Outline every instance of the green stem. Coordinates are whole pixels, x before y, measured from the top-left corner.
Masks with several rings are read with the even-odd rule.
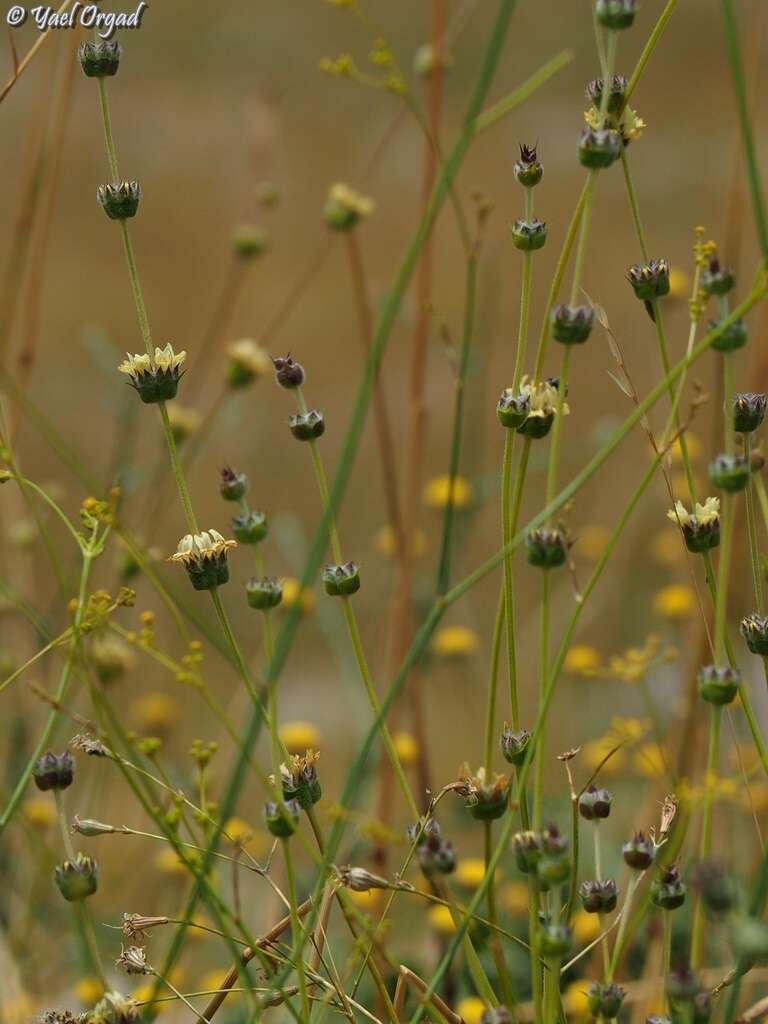
[[[504,611],[505,607],[504,592],[502,591],[499,596],[492,640],[486,718],[484,760],[486,774],[490,777],[492,766],[494,739],[496,732],[495,725],[501,640],[505,622]]]
[[[168,451],[173,471],[177,489],[182,505],[189,532],[196,535],[200,532],[193,509],[183,469],[179,457],[165,402],[158,403],[158,405],[165,434]]]
[[[753,479],[754,474],[750,472],[749,481],[746,489],[745,502],[748,539],[756,610],[762,616],[764,607],[763,578],[763,571],[761,565],[755,506],[754,484]],[[752,445],[751,434],[747,433],[744,435],[744,453],[747,464],[751,466],[752,456]]]
[[[112,131],[110,115],[105,82],[104,78],[98,78],[97,80],[102,120],[108,160],[112,183],[116,184],[120,182],[115,145]]]
[[[618,932],[615,941],[606,976],[606,983],[610,984],[613,980],[619,960],[623,952],[624,938],[629,920],[629,914],[635,894],[641,875],[633,873],[628,883],[626,895],[622,909]]]
[[[506,433],[502,479],[502,531],[504,548],[507,552],[504,557],[504,574],[503,587],[505,611],[506,643],[508,678],[512,724],[515,730],[520,729],[517,663],[515,631],[515,606],[513,580],[513,553],[511,549],[512,539],[516,531],[531,443],[530,437],[525,439],[516,475],[514,495],[511,494],[511,483],[514,442],[515,433],[508,429]]]
[[[710,714],[710,730],[705,785],[704,812],[699,852],[699,861],[705,861],[711,853],[714,793],[714,789],[719,757],[722,710],[721,706],[712,704]],[[704,919],[700,895],[695,903],[692,930],[691,953],[691,967],[698,968],[701,961]]]
[[[498,919],[496,903],[495,879],[492,875],[488,885],[487,894],[488,918],[492,927],[491,938],[491,946],[501,988],[505,1003],[509,1008],[515,1004],[510,974],[504,954],[498,931]],[[493,848],[492,837],[493,821],[486,821],[484,830],[485,834],[485,863],[487,872]]]
[[[667,985],[667,980],[670,974],[671,966],[672,934],[672,917],[670,912],[666,910],[662,910],[663,935],[662,946],[662,975],[661,980],[662,998],[665,1002],[668,1013],[671,1009],[668,997],[666,993]]]
[[[299,952],[295,955],[294,964],[297,974],[303,1017],[303,1024],[309,1024],[310,1018],[310,1009],[306,983],[305,970],[302,949],[302,924],[297,912],[297,898],[295,878],[289,839],[283,839],[282,843],[284,856],[289,905],[292,927],[293,948]]]
[[[540,706],[543,699],[548,678],[550,611],[550,597],[551,583],[549,570],[542,569],[542,592],[540,609],[541,615],[540,644],[540,672],[539,695]],[[540,830],[542,823],[543,784],[546,755],[546,717],[542,721],[542,728],[537,742],[534,784],[533,807],[533,830]]]

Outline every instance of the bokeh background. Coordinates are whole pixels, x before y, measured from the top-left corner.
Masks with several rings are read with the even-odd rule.
[[[290,350],[308,369],[307,399],[327,416],[322,451],[332,473],[363,363],[344,241],[328,231],[321,214],[330,185],[342,181],[374,198],[377,208],[358,231],[371,298],[380,307],[419,215],[424,138],[397,95],[320,72],[319,61],[348,51],[363,68],[376,35],[387,37],[417,96],[423,86],[409,70],[429,31],[430,4],[417,0],[362,3],[365,20],[318,0],[262,0],[213,6],[167,0],[150,4],[139,32],[123,33],[124,63],[108,90],[121,172],[142,182],[143,199],[132,229],[155,340],[189,352],[179,400],[203,419],[189,482],[200,522],[225,530],[230,510],[218,497],[218,471],[227,463],[249,474],[253,504],[269,512],[272,528],[265,555],[269,572],[295,577],[320,511],[307,456],[286,430],[292,401],[269,378],[222,400],[227,344],[251,336],[277,355]],[[208,616],[208,603],[163,561],[185,529],[166,468],[160,425],[114,370],[123,352],[141,349],[119,238],[94,199],[107,171],[95,85],[72,70],[74,34],[62,31],[50,40],[0,107],[5,143],[0,208],[8,366],[103,491],[120,479],[126,521],[155,547],[162,576],[199,615]],[[494,204],[481,253],[476,343],[467,384],[467,432],[461,471],[472,493],[459,521],[454,573],[456,579],[499,547],[498,481],[503,439],[494,414],[495,400],[512,375],[522,260],[509,241],[508,222],[522,214],[522,195],[511,174],[520,141],[537,142],[546,173],[536,193],[536,212],[549,223],[549,245],[535,260],[532,338],[537,334],[550,275],[583,178],[574,147],[586,105],[583,86],[598,73],[588,0],[519,3],[490,99],[501,98],[562,48],[573,50],[573,60],[521,107],[477,138],[456,182],[463,201],[478,190]],[[717,240],[745,290],[758,263],[717,3],[679,6],[632,101],[648,127],[630,153],[650,252],[672,261],[675,287],[664,307],[673,358],[684,352],[695,226]],[[669,504],[661,479],[644,500],[578,631],[582,650],[560,690],[554,747],[585,746],[627,728],[638,733],[622,755],[617,835],[655,785],[644,696],[608,667],[611,656],[658,637],[647,684],[663,717],[674,713],[698,654],[691,569],[664,514]],[[419,676],[434,785],[452,780],[460,761],[481,758],[488,655],[499,577],[494,573],[451,609],[439,644]],[[335,608],[319,596],[305,617],[280,684],[282,721],[310,721],[319,733],[328,806],[369,721]],[[625,280],[626,267],[640,258],[619,169],[600,177],[583,289],[605,308],[637,389],[642,395],[660,374],[653,327]],[[363,568],[358,606],[375,673],[383,690],[389,657],[394,566],[380,535],[387,523],[374,433],[369,422],[340,517],[343,547]],[[212,773],[214,790],[230,760],[225,737],[201,700],[140,651],[112,694],[128,725],[142,735],[163,733],[166,766],[180,785],[189,784],[192,738],[223,742]],[[51,965],[30,948],[51,895],[47,869],[59,853],[56,831],[34,821],[34,807],[7,846],[19,885],[4,901],[9,933],[3,955],[20,964],[19,987],[71,990],[81,968],[76,943]],[[436,324],[458,341],[463,313],[463,257],[449,204],[436,226],[424,484],[447,471],[455,371]],[[577,577],[559,576],[553,597],[560,624],[647,460],[648,441],[638,430],[569,509]],[[630,408],[609,375],[615,362],[599,330],[574,358],[561,475],[569,480]],[[136,840],[88,840],[104,871],[96,916],[113,922],[122,910],[152,912],[178,902],[185,886]],[[459,127],[496,5],[489,0],[450,3],[451,40],[441,137],[449,145]],[[3,523],[10,586],[59,629],[64,616],[38,535],[22,509],[10,502]],[[27,475],[50,488],[72,516],[87,491],[23,410],[15,421],[17,453]],[[407,441],[410,356],[416,301],[411,292],[393,329],[382,369],[400,466]],[[8,790],[45,712],[24,678],[3,696]],[[762,157],[765,165],[766,17],[758,1],[738,3]],[[117,777],[85,763],[70,809],[87,816],[140,820]],[[520,616],[526,716],[535,704],[538,578],[522,566]],[[259,223],[270,237],[265,254],[249,264],[223,317],[216,314],[232,276],[232,230],[240,222]],[[710,401],[696,412],[692,445],[702,483],[719,418],[710,357],[694,371]],[[235,552],[226,601],[245,647],[258,660],[259,634],[241,589],[252,569],[246,551]],[[425,504],[419,515],[425,549],[416,572],[416,606],[431,594],[442,518]],[[9,605],[3,620],[3,660],[9,670],[35,650],[40,639]],[[120,618],[126,629],[137,628],[140,611],[153,610],[160,642],[178,658],[183,652],[151,587],[139,577],[137,607]],[[739,360],[739,387],[764,390],[766,319],[752,316],[752,345]],[[246,704],[230,666],[206,645],[205,668],[219,699],[240,719]],[[645,0],[635,28],[622,36],[617,70],[629,74],[663,4]],[[523,518],[542,504],[546,444],[535,449]],[[445,811],[463,855],[477,854],[477,837],[451,809]],[[121,552],[115,549],[98,564],[95,581],[115,592]],[[254,787],[243,795],[239,815],[257,830],[262,796]],[[564,811],[568,794],[556,762],[551,764],[552,812]],[[746,830],[739,796],[732,794],[722,819]],[[54,657],[29,677],[50,689],[59,665]],[[30,179],[43,175],[34,215],[24,222]],[[37,37],[29,25],[13,34],[21,54]],[[55,906],[54,937],[66,943],[66,913]],[[749,596],[735,587],[733,614],[749,610]],[[768,724],[765,690],[755,689],[761,722]],[[551,350],[546,370],[556,374],[560,353]],[[405,704],[395,725],[411,729]],[[51,521],[66,562],[67,541]]]

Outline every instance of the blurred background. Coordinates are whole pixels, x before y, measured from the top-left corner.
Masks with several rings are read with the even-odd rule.
[[[425,140],[402,98],[381,88],[322,73],[319,62],[349,52],[360,69],[379,77],[368,56],[377,37],[386,37],[419,102],[424,88],[411,64],[430,34],[430,4],[420,1],[362,2],[363,17],[320,0],[233,0],[217,7],[165,0],[149,4],[140,31],[122,33],[123,63],[108,89],[121,174],[140,180],[144,197],[131,228],[155,341],[189,353],[178,401],[193,500],[201,524],[226,533],[231,510],[218,495],[218,474],[225,464],[249,474],[251,504],[268,512],[272,531],[263,551],[268,573],[296,578],[320,513],[307,452],[289,436],[290,398],[269,375],[235,394],[226,385],[227,347],[237,339],[254,338],[272,355],[291,353],[307,368],[306,400],[326,414],[323,457],[332,475],[364,361],[345,237],[330,232],[321,215],[330,187],[341,181],[375,200],[375,210],[356,231],[372,308],[379,310],[420,215]],[[0,215],[4,268],[2,325],[8,370],[78,458],[89,485],[61,460],[23,400],[12,415],[16,453],[26,475],[48,489],[73,518],[84,496],[121,483],[123,520],[156,551],[159,572],[182,602],[214,628],[207,602],[165,561],[184,531],[158,422],[114,369],[125,353],[142,351],[117,228],[105,219],[94,194],[108,174],[95,85],[75,65],[76,32],[58,31],[0,105],[5,143]],[[480,253],[477,330],[467,383],[466,429],[453,576],[457,580],[500,547],[499,478],[503,440],[493,407],[513,371],[522,263],[509,238],[509,223],[524,212],[512,169],[521,142],[537,143],[545,171],[535,210],[548,223],[548,245],[535,259],[530,345],[535,345],[551,274],[585,175],[575,155],[588,81],[599,74],[588,1],[519,3],[488,102],[501,98],[564,48],[574,58],[522,106],[477,137],[457,179],[456,190],[469,210],[476,191],[492,204]],[[583,746],[582,776],[619,737],[630,739],[609,767],[626,799],[617,804],[616,836],[632,827],[640,802],[656,791],[660,770],[651,711],[666,721],[684,699],[701,638],[691,566],[665,513],[670,504],[661,477],[643,501],[584,617],[559,691],[553,750]],[[672,261],[673,291],[664,308],[672,359],[685,351],[696,225],[717,242],[746,293],[758,261],[717,3],[680,4],[631,102],[648,126],[629,151],[650,252]],[[432,784],[437,788],[454,779],[460,761],[481,761],[489,653],[500,575],[494,572],[451,609],[418,678]],[[336,607],[318,592],[305,598],[306,612],[280,684],[280,722],[310,724],[320,751],[326,815],[370,720]],[[442,524],[440,479],[448,470],[457,347],[463,319],[464,258],[449,203],[435,229],[426,397],[428,406],[414,599],[418,614],[432,595]],[[638,393],[644,394],[661,373],[653,326],[624,278],[640,255],[619,169],[600,177],[583,283],[585,292],[604,307]],[[370,416],[338,523],[345,555],[360,562],[364,582],[356,603],[380,692],[391,677],[393,595],[397,573]],[[141,736],[162,735],[164,763],[176,785],[193,785],[189,745],[195,737],[223,744],[210,772],[214,795],[231,762],[225,734],[202,700],[156,660],[128,644],[110,692],[127,725]],[[3,956],[32,958],[17,974],[19,991],[73,990],[82,965],[75,945],[46,966],[30,951],[60,840],[36,797],[4,847],[19,880],[3,902],[9,937]],[[638,430],[568,509],[575,570],[555,578],[555,637],[649,457],[648,439]],[[11,498],[3,516],[6,604],[2,624],[4,677],[40,647],[40,639],[6,595],[20,595],[57,632],[66,619],[35,524]],[[631,409],[609,374],[616,366],[603,331],[596,329],[588,345],[574,354],[560,479],[569,481]],[[171,913],[188,884],[150,843],[110,837],[86,841],[103,866],[96,919],[114,923],[122,911]],[[496,7],[490,0],[453,0],[448,6],[450,67],[445,77],[441,140],[449,148],[461,123]],[[392,331],[382,368],[401,486],[408,436],[412,339],[419,306],[412,287]],[[47,711],[25,683],[52,688],[61,663],[54,654],[3,695],[8,793]],[[71,813],[143,826],[117,774],[81,760]],[[766,17],[759,0],[738,2],[763,166],[766,162]],[[520,562],[519,616],[525,722],[531,719],[536,701],[538,575]],[[690,444],[705,494],[707,460],[719,447],[714,355],[697,364],[694,376],[711,400],[696,412]],[[223,594],[244,647],[259,665],[260,632],[242,591],[253,566],[244,548],[230,556],[232,582]],[[141,613],[153,611],[158,646],[178,661],[185,653],[153,588],[139,574],[137,607],[118,616],[125,631],[141,629]],[[205,641],[204,668],[213,692],[237,722],[248,703],[230,666]],[[766,390],[766,317],[751,316],[752,343],[737,359],[739,389]],[[628,76],[664,4],[645,0],[633,30],[622,34],[617,69]],[[230,239],[241,224],[258,224],[269,240],[260,257],[238,264]],[[535,445],[522,522],[542,507],[547,445]],[[478,838],[458,806],[442,814],[462,856],[478,854]],[[116,593],[126,563],[116,544],[97,564],[94,583]],[[238,814],[259,850],[261,791],[245,791]],[[354,835],[364,860],[377,802],[372,778]],[[416,757],[409,703],[401,702],[393,722],[407,760]],[[752,829],[734,785],[720,819],[745,832]],[[561,767],[551,760],[551,813],[566,814],[567,792]],[[71,545],[54,520],[49,521],[69,573],[76,568]],[[724,754],[724,773],[734,777],[741,721]],[[733,616],[751,610],[745,562],[743,595],[735,587]],[[21,56],[38,36],[29,24],[12,35]],[[66,936],[67,910],[53,900],[56,936]],[[627,649],[647,687],[628,684]],[[755,705],[768,726],[766,690],[755,688]],[[551,345],[546,370],[556,375],[561,354]],[[397,805],[392,823],[399,841],[406,812]],[[0,66],[6,79],[14,66],[7,46]],[[257,929],[275,908],[256,908]],[[84,694],[72,704],[87,714]]]

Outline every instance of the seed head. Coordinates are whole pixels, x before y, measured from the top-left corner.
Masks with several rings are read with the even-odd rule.
[[[745,345],[748,339],[748,331],[746,323],[739,318],[726,326],[716,338],[711,342],[711,348],[718,351],[725,352],[737,350]],[[710,333],[720,328],[720,321],[711,320],[707,326]]]
[[[271,834],[280,838],[289,838],[297,830],[301,809],[297,800],[289,800],[282,806],[276,802],[270,800],[265,804],[264,817],[267,827]]]
[[[55,867],[54,872],[54,879],[63,897],[70,902],[77,902],[83,900],[94,893],[98,886],[98,864],[91,858],[79,852],[72,861],[67,860]]]
[[[358,565],[352,561],[339,565],[326,565],[322,571],[322,580],[326,594],[332,596],[349,596],[357,592],[360,588],[360,574]]]
[[[219,485],[220,494],[224,500],[236,502],[241,500],[248,491],[249,484],[247,476],[243,473],[236,472],[230,467],[224,467],[221,471]]]
[[[737,694],[741,679],[739,671],[728,665],[723,666],[707,665],[699,669],[697,679],[700,698],[709,703],[721,706],[732,703]]]
[[[228,359],[226,374],[227,383],[233,389],[240,389],[246,387],[269,372],[272,362],[266,350],[251,339],[247,338],[233,342],[229,345],[226,352]]]
[[[366,218],[372,214],[375,207],[374,200],[355,191],[343,183],[336,183],[330,190],[323,212],[323,216],[328,227],[337,231],[343,231],[350,230],[362,219]]]
[[[744,456],[733,454],[723,453],[716,456],[710,463],[708,469],[711,482],[716,486],[730,493],[735,493],[745,488],[748,484],[751,470],[750,464]]]
[[[97,188],[97,198],[104,211],[111,220],[124,220],[134,217],[137,212],[141,196],[141,188],[137,180],[125,181],[103,184]]]
[[[110,40],[84,41],[78,49],[78,57],[82,70],[87,77],[94,78],[101,78],[114,76],[118,71],[122,54],[122,48],[118,42]]]
[[[49,750],[36,761],[33,771],[33,778],[38,789],[42,791],[55,790],[64,790],[72,784],[74,773],[74,758],[67,750],[58,756]]]
[[[553,307],[550,315],[551,329],[553,338],[562,344],[583,344],[590,336],[593,324],[594,314],[591,306],[581,305],[568,305],[558,304]]]
[[[121,952],[119,956],[115,961],[115,966],[129,975],[145,975],[154,973],[152,967],[147,964],[146,957],[146,952],[144,948],[139,946],[130,946],[121,948]]]
[[[768,394],[738,393],[733,396],[733,407],[734,429],[741,433],[750,433],[756,430],[763,423],[768,403]]]
[[[740,631],[746,642],[748,648],[752,653],[764,656],[768,655],[768,618],[757,613],[754,613],[742,619],[740,626]]]
[[[244,224],[236,226],[232,235],[232,244],[236,255],[243,259],[253,259],[261,255],[267,247],[268,237],[264,230],[254,225]]]
[[[193,586],[197,590],[210,590],[229,581],[229,571],[227,563],[227,551],[238,544],[233,540],[227,540],[217,531],[212,529],[195,535],[187,534],[180,541],[176,552],[170,557],[170,561],[183,565],[187,571]]]
[[[515,220],[511,226],[512,241],[516,248],[523,251],[532,251],[541,249],[545,245],[547,234],[547,225],[538,218],[529,220],[521,219]]]
[[[535,187],[543,178],[543,167],[538,158],[536,145],[530,147],[525,144],[520,143],[520,159],[514,163],[513,172],[518,183],[527,188]]]
[[[325,431],[325,424],[323,414],[317,410],[311,410],[306,413],[302,413],[290,416],[289,425],[291,432],[296,439],[302,441],[308,441],[316,439],[322,436]]]
[[[611,166],[621,155],[623,144],[622,138],[618,131],[611,129],[594,129],[588,126],[580,132],[578,144],[578,154],[581,165],[591,169],[606,168]]]
[[[232,531],[235,539],[238,543],[252,545],[259,544],[268,534],[268,523],[266,513],[259,511],[249,511],[233,518],[231,522]]]
[[[286,357],[279,357],[273,358],[273,365],[276,372],[276,379],[279,384],[286,389],[290,389],[301,386],[305,379],[305,373],[303,367],[288,354]]]

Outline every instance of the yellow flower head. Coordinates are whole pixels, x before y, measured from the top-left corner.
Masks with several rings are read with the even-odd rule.
[[[583,980],[578,980],[570,983],[563,993],[562,1000],[566,1014],[571,1018],[584,1019],[591,1016],[589,1009],[588,993],[589,983]]]
[[[479,642],[478,634],[468,627],[456,625],[444,627],[437,631],[432,641],[432,649],[435,654],[444,657],[458,657],[469,656],[477,650]]]
[[[129,707],[132,716],[142,729],[152,732],[160,732],[167,731],[176,721],[178,717],[178,705],[170,696],[162,692],[151,692],[136,698]]]
[[[372,199],[357,192],[344,183],[337,183],[331,187],[324,209],[324,217],[327,224],[330,228],[340,231],[348,230],[356,225],[362,219],[371,215],[376,207]]]
[[[127,359],[118,365],[118,371],[129,376],[131,385],[139,392],[144,402],[156,402],[172,399],[175,395],[179,380],[182,374],[181,368],[186,358],[186,352],[175,353],[171,345],[167,344],[163,349],[156,347],[153,357],[146,353],[136,354],[127,353]]]
[[[480,1024],[487,1005],[479,997],[470,996],[460,999],[456,1007],[456,1011],[459,1017],[467,1024]]]
[[[657,743],[648,743],[639,747],[633,756],[632,763],[636,773],[645,777],[655,779],[663,778],[666,773],[666,769],[662,753]]]
[[[93,1005],[100,999],[103,994],[104,990],[102,985],[98,979],[92,976],[84,976],[75,983],[74,990],[77,999],[83,1004],[89,1007]]]
[[[389,524],[384,524],[375,535],[374,543],[378,552],[386,558],[394,558],[397,553],[397,538],[394,528]],[[412,538],[412,552],[415,557],[422,557],[426,548],[426,534],[418,528],[414,532]]]
[[[717,522],[720,516],[720,500],[716,497],[708,497],[703,504],[695,503],[694,510],[690,513],[679,500],[675,503],[675,507],[667,511],[667,518],[683,527],[691,526],[700,528],[709,526]]]
[[[548,381],[534,382],[526,375],[521,379],[520,393],[526,397],[529,403],[528,418],[544,418],[557,414],[558,398],[558,389]],[[567,402],[563,402],[562,411],[564,415],[568,415],[570,411]]]
[[[321,737],[319,729],[308,721],[297,721],[284,723],[279,729],[279,735],[281,740],[290,754],[299,755],[304,753],[307,749],[319,747],[321,743]]]
[[[451,477],[447,475],[441,475],[433,478],[426,483],[423,493],[423,499],[426,506],[432,509],[441,510],[447,507],[451,503],[454,509],[466,509],[474,502],[474,492],[471,484],[465,477],[457,476],[453,479],[453,487],[451,488]]]
[[[483,858],[462,858],[457,863],[454,876],[456,883],[471,889],[475,889],[479,887],[485,876],[485,863]]]
[[[673,620],[681,620],[689,618],[696,608],[696,598],[695,593],[691,587],[683,584],[671,584],[658,591],[654,597],[653,604],[654,611],[661,616]]]
[[[44,829],[55,823],[57,816],[55,806],[51,801],[41,798],[30,798],[23,803],[22,808],[22,813],[29,824],[37,828]]]
[[[600,934],[601,926],[599,915],[588,913],[582,909],[573,917],[573,934],[574,938],[579,945],[586,945],[593,940]]]
[[[685,549],[681,546],[679,536],[663,528],[654,534],[650,542],[649,551],[654,564],[665,569],[672,569],[683,563],[685,556]]]
[[[299,580],[293,577],[288,577],[283,580],[283,587],[282,606],[290,608],[298,604],[302,613],[309,613],[314,609],[316,602],[316,596],[313,590],[307,589],[302,589]]]
[[[528,910],[530,894],[529,888],[526,883],[518,881],[510,881],[505,883],[501,886],[499,894],[502,905],[507,909],[509,913],[515,916],[526,914]]]
[[[396,754],[401,762],[406,768],[416,763],[419,753],[419,746],[417,740],[411,733],[405,732],[398,732],[393,737],[393,742]]]
[[[669,295],[674,299],[683,299],[688,297],[690,293],[691,285],[690,275],[684,270],[677,267],[673,267],[670,272],[670,290]]]
[[[216,560],[230,548],[238,546],[235,540],[226,540],[217,530],[211,529],[198,534],[187,534],[179,542],[176,552],[169,557],[171,561],[180,563],[186,567],[195,566]]]
[[[427,915],[430,926],[439,934],[446,936],[454,934],[456,930],[456,926],[448,906],[436,905],[430,908]]]
[[[612,532],[606,527],[596,524],[583,527],[578,531],[575,548],[577,555],[591,562],[597,561],[603,554]]]
[[[594,678],[598,676],[602,665],[602,661],[599,651],[591,645],[575,645],[567,650],[564,664],[565,670],[571,674],[585,678]]]
[[[154,863],[157,869],[162,873],[169,876],[178,877],[185,877],[187,874],[187,869],[180,859],[175,851],[172,848],[168,847],[161,850],[155,857]]]

